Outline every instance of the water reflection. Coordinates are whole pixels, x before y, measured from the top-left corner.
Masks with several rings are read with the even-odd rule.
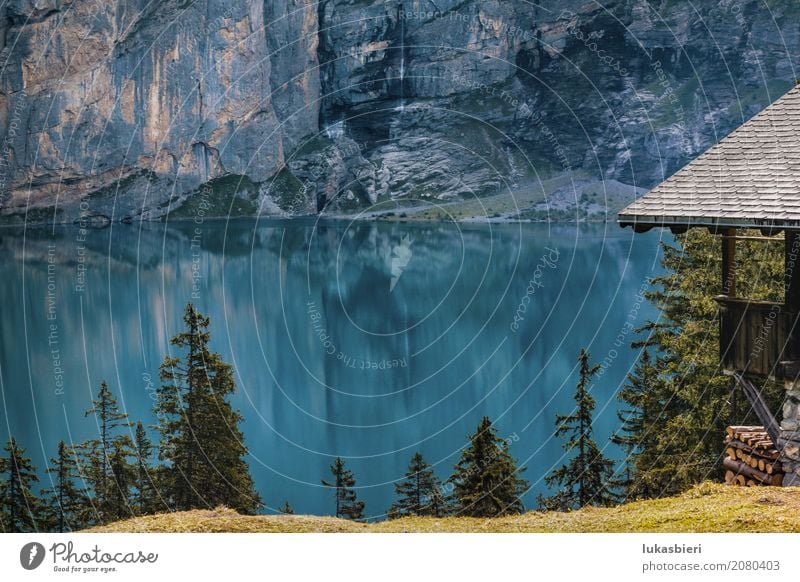
[[[11,429],[41,467],[60,439],[79,441],[92,437],[96,427],[83,415],[101,379],[107,379],[132,417],[152,424],[151,396],[159,365],[189,299],[212,318],[213,347],[234,364],[239,388],[235,403],[243,412],[253,474],[265,500],[274,508],[288,499],[297,512],[331,514],[333,494],[319,484],[334,456],[344,456],[355,473],[368,516],[381,516],[393,499],[392,482],[402,476],[412,454],[419,449],[441,477],[449,475],[460,448],[483,414],[495,420],[502,436],[518,435],[511,452],[528,467],[526,478],[534,485],[526,500],[529,506],[544,486],[541,477],[562,460],[561,443],[551,438],[554,414],[569,411],[575,380],[575,360],[581,347],[588,347],[598,361],[614,348],[615,338],[629,320],[642,283],[658,271],[658,233],[635,237],[613,225],[477,225],[325,222],[117,225],[83,235],[76,229],[1,233],[3,327],[0,333],[0,363],[5,414],[0,431]],[[594,390],[598,403],[597,436],[603,442],[617,425],[614,393],[634,362],[635,353],[624,345]],[[647,304],[635,310],[635,324],[655,315]],[[63,386],[57,387],[53,349],[57,350]]]

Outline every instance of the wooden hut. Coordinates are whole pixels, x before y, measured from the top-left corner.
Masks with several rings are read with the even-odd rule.
[[[619,213],[619,224],[641,233],[652,228],[669,228],[676,234],[691,228],[706,228],[721,239],[722,279],[717,299],[720,305],[720,357],[723,371],[734,378],[745,394],[779,451],[785,471],[784,485],[800,485],[800,329],[797,322],[800,309],[800,87],[796,87],[661,184]],[[738,296],[736,292],[736,242],[742,238],[757,239],[783,237],[785,250],[784,301],[780,303],[757,301]],[[783,383],[787,392],[780,426],[764,402],[759,387],[767,377]],[[743,236],[742,229],[758,229],[760,236]]]

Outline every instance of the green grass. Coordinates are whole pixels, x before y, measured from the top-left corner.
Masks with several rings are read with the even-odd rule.
[[[276,174],[266,182],[269,193],[281,209],[291,212],[299,211],[302,207],[306,199],[306,195],[303,191],[303,184],[288,168],[284,167]]]
[[[213,180],[191,193],[181,206],[169,212],[169,219],[185,219],[194,218],[202,214],[205,218],[232,217],[247,217],[256,215],[258,208],[257,203],[253,201],[258,188],[247,176],[243,176],[231,174]]]
[[[466,220],[485,217],[493,215],[516,214],[544,201],[546,192],[550,193],[558,189],[569,185],[571,179],[579,179],[585,176],[579,172],[575,172],[571,174],[566,173],[544,179],[540,182],[531,181],[528,186],[517,191],[512,195],[507,192],[477,198],[473,197],[468,199],[443,202],[438,202],[439,207],[434,207],[414,201],[418,206],[416,210],[410,207],[404,209],[413,220]]]
[[[406,518],[367,524],[327,517],[305,516],[243,516],[230,509],[200,510],[140,517],[88,530],[95,532],[186,532],[293,533],[366,532],[370,533],[425,532],[529,532],[533,533],[592,532],[800,532],[800,488],[738,488],[705,482],[679,496],[655,500],[633,502],[612,508],[588,508],[567,513],[534,511],[518,516],[483,519],[454,517],[446,518]]]
[[[89,193],[89,197],[97,199],[104,198],[109,198],[117,196],[122,197],[133,187],[136,185],[137,181],[146,179],[151,182],[157,180],[157,175],[152,171],[141,169],[116,180],[105,186]]]

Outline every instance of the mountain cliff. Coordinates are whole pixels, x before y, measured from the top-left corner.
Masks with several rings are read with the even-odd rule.
[[[302,0],[9,0],[0,7],[0,206],[3,222],[149,219],[162,217],[203,219],[213,216],[416,211],[447,218],[460,203],[472,204],[471,216],[529,217],[578,217],[600,213],[654,185],[786,91],[799,76],[794,68],[800,49],[800,7],[795,0],[599,0],[512,0],[322,0],[316,3]]]

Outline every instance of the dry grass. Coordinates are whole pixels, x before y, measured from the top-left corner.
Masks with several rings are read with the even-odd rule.
[[[547,533],[570,532],[800,532],[800,488],[735,488],[706,482],[677,497],[629,503],[615,508],[602,509],[590,508],[568,513],[550,512],[531,512],[518,516],[489,519],[461,518],[410,518],[366,524],[326,517],[302,516],[243,516],[230,509],[200,510],[142,517],[123,521],[89,530],[95,532],[227,532],[250,533],[422,532],[541,532]]]

